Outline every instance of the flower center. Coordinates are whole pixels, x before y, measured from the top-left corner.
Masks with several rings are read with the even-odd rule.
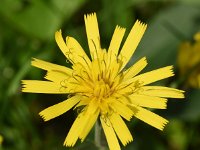
[[[110,96],[111,95],[111,91],[110,86],[101,79],[102,80],[100,80],[96,83],[94,88],[93,91],[94,96],[100,99],[102,98],[106,98]]]

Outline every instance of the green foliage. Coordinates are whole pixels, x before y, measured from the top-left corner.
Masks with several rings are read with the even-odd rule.
[[[170,100],[168,109],[163,111],[158,111],[158,114],[162,115],[170,120],[164,132],[160,132],[145,124],[133,119],[129,126],[134,137],[135,141],[124,148],[128,150],[135,149],[165,150],[172,149],[181,150],[194,149],[198,149],[200,145],[200,134],[196,131],[199,131],[200,119],[200,100],[199,102],[200,93],[198,89],[185,88],[184,83],[179,83],[180,76],[176,65],[177,51],[180,43],[186,40],[191,40],[194,33],[200,30],[200,1],[191,0],[164,0],[160,1],[142,0],[129,0],[125,1],[121,0],[97,0],[99,1],[86,0],[1,0],[0,5],[0,110],[0,133],[4,138],[3,144],[0,149],[11,150],[36,150],[41,149],[46,150],[61,149],[97,149],[93,141],[93,130],[83,144],[77,144],[75,148],[66,148],[62,146],[66,135],[74,120],[76,113],[70,111],[62,116],[51,121],[44,123],[38,114],[42,109],[66,99],[66,96],[41,94],[27,94],[21,93],[21,87],[20,80],[25,79],[40,80],[44,74],[43,71],[34,68],[30,66],[31,57],[35,57],[59,64],[68,65],[55,43],[54,38],[55,31],[62,29],[64,35],[69,35],[75,37],[81,44],[87,52],[88,50],[83,17],[84,13],[96,12],[99,20],[101,36],[103,47],[107,48],[116,24],[127,28],[127,34],[136,19],[140,19],[148,24],[148,29],[129,65],[133,63],[141,57],[146,56],[149,63],[147,70],[150,70],[168,65],[175,65],[176,76],[161,84],[177,87],[186,91],[186,99],[182,100]]]

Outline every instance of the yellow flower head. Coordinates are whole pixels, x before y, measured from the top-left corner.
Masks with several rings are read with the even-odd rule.
[[[50,81],[24,80],[22,81],[23,87],[22,92],[43,93],[50,93],[69,94],[73,96],[64,101],[50,107],[44,110],[39,113],[42,118],[47,121],[61,115],[73,107],[81,110],[71,128],[64,142],[64,145],[73,147],[79,138],[82,142],[84,140],[99,117],[103,129],[110,149],[113,150],[119,150],[120,148],[118,141],[118,137],[123,145],[125,145],[133,140],[133,138],[124,121],[124,119],[129,121],[133,116],[141,120],[158,129],[162,130],[168,121],[145,108],[166,109],[167,98],[184,98],[183,91],[171,88],[159,86],[150,86],[147,84],[173,76],[172,66],[169,66],[138,75],[146,66],[147,62],[145,57],[136,62],[133,66],[125,70],[125,68],[141,39],[146,29],[147,25],[138,21],[136,21],[120,51],[119,50],[125,31],[125,29],[118,26],[116,27],[108,50],[101,48],[100,38],[96,14],[84,15],[87,36],[91,59],[86,54],[77,41],[73,38],[68,36],[65,41],[61,35],[61,31],[57,31],[55,34],[56,41],[59,47],[68,60],[72,63],[72,68],[69,68],[47,62],[37,59],[33,59],[32,64],[34,66],[46,70],[48,74],[44,77]]]
[[[192,87],[195,88],[200,88],[200,32],[199,32],[194,35],[194,43],[188,42],[190,41],[184,42],[180,45],[180,47],[178,53],[178,65],[181,77],[182,76],[186,76],[187,80],[187,84]]]
[[[0,135],[0,147],[2,145],[3,141],[3,137],[4,136]]]

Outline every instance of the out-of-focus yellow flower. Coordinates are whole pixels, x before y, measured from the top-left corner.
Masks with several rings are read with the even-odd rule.
[[[2,145],[3,140],[3,136],[1,134],[0,136],[0,145]]]
[[[181,44],[180,47],[178,54],[178,65],[180,73],[180,76],[183,76],[187,78],[187,80],[186,80],[188,85],[194,88],[200,88],[200,32],[198,32],[194,37],[194,43],[187,41]]]
[[[120,146],[118,140],[124,145],[134,140],[124,121],[125,120],[129,121],[133,116],[162,131],[164,127],[168,122],[167,120],[145,108],[166,109],[167,98],[184,98],[183,91],[172,88],[160,86],[152,86],[148,84],[173,76],[172,65],[138,75],[146,66],[147,62],[145,57],[136,62],[133,66],[125,70],[125,68],[141,39],[146,29],[147,25],[140,22],[141,21],[136,21],[127,38],[120,52],[119,49],[126,29],[117,26],[115,30],[108,50],[102,49],[101,47],[100,38],[96,14],[85,15],[85,20],[86,30],[91,57],[90,59],[76,40],[71,37],[67,37],[65,42],[60,31],[55,32],[56,41],[59,47],[68,60],[72,63],[72,68],[69,68],[36,59],[33,59],[32,64],[34,66],[46,70],[48,74],[44,77],[50,81],[24,80],[22,81],[23,87],[22,92],[41,93],[47,93],[70,94],[72,97],[64,101],[45,109],[39,113],[42,118],[47,121],[61,115],[74,107],[81,110],[71,128],[64,142],[64,145],[73,147],[79,138],[83,142],[99,117],[110,149],[113,150],[119,150]]]

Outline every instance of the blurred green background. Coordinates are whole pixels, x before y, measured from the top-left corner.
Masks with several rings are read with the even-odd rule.
[[[181,76],[178,71],[177,60],[177,56],[179,47],[182,42],[187,41],[193,42],[193,35],[200,30],[200,0],[162,0],[158,1],[144,0],[53,0],[0,0],[0,134],[3,136],[4,140],[0,149],[5,150],[57,150],[72,149],[79,150],[96,149],[93,140],[93,130],[83,144],[78,143],[74,148],[67,148],[62,146],[65,138],[76,116],[76,112],[71,111],[59,117],[48,122],[43,122],[38,113],[45,108],[66,99],[66,95],[31,94],[21,93],[21,87],[20,80],[25,79],[29,79],[38,80],[42,79],[46,72],[30,66],[31,58],[34,57],[62,65],[67,65],[64,55],[62,55],[57,46],[54,39],[54,35],[55,31],[62,29],[64,36],[70,35],[74,37],[78,40],[85,50],[88,50],[83,15],[87,13],[96,12],[98,19],[103,48],[108,48],[115,26],[119,25],[127,28],[127,34],[137,18],[148,24],[148,28],[133,57],[130,63],[131,64],[143,56],[147,57],[149,64],[146,70],[150,70],[174,64],[175,68],[176,76],[159,84],[163,84],[181,89],[186,90],[186,98],[182,100],[170,99],[168,105],[169,109],[155,112],[170,120],[163,133],[142,122],[135,119],[127,123],[134,137],[134,141],[121,149],[130,150],[196,150],[200,149],[200,90],[186,86],[183,81],[180,83]]]

